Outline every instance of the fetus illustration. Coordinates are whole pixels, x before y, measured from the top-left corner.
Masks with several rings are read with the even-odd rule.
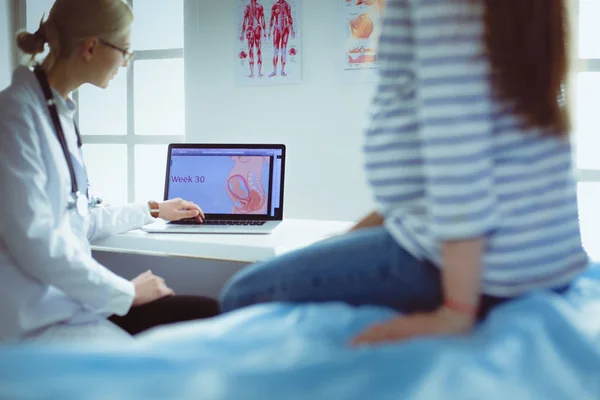
[[[356,38],[363,39],[368,39],[374,31],[374,24],[372,20],[368,14],[364,13],[350,20],[350,25],[352,36]]]
[[[232,214],[267,214],[268,201],[266,192],[262,182],[265,165],[268,165],[269,157],[261,156],[233,156],[231,158],[235,163],[227,178],[226,184],[227,192],[233,204]]]
[[[379,22],[382,13],[385,6],[385,0],[358,0],[355,6],[360,6],[363,11],[361,14],[353,18],[349,22],[351,35],[356,39],[369,39],[375,30],[375,21]],[[363,8],[367,6],[367,10]]]

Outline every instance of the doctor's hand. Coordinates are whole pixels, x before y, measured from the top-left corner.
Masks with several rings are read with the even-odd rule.
[[[186,201],[180,198],[176,198],[159,203],[159,217],[169,221],[175,221],[188,218],[194,218],[201,223],[205,216],[200,207],[194,203]]]
[[[174,291],[166,285],[164,279],[155,275],[149,270],[134,278],[132,281],[135,287],[135,297],[132,306],[138,306],[146,304],[162,298],[168,296],[174,295]]]

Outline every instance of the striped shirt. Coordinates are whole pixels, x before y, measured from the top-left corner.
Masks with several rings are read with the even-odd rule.
[[[426,259],[441,267],[441,245],[443,241],[480,237],[486,237],[482,282],[484,293],[497,296],[515,296],[535,289],[556,287],[566,284],[587,265],[588,259],[581,242],[578,217],[575,181],[572,172],[571,147],[568,140],[544,135],[540,129],[526,129],[509,104],[493,98],[489,62],[484,55],[483,5],[469,0],[388,0],[379,47],[380,77],[364,145],[367,175],[380,211],[385,217],[385,225],[401,246],[420,259]]]

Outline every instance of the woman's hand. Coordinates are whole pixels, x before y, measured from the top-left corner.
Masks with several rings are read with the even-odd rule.
[[[478,309],[481,277],[481,261],[483,257],[485,241],[484,237],[477,238],[442,242],[443,266],[443,282],[445,305],[434,312],[417,314],[396,318],[390,321],[370,327],[351,341],[353,345],[375,344],[398,341],[420,336],[461,334],[469,332],[475,324]]]
[[[352,340],[352,345],[356,346],[380,344],[388,342],[395,342],[421,336],[462,334],[470,331],[476,323],[474,318],[443,307],[432,313],[424,313],[398,317],[386,322],[372,326],[367,329]]]
[[[133,302],[133,306],[138,306],[149,303],[164,297],[174,295],[174,291],[166,285],[164,279],[155,275],[149,270],[134,278],[132,281],[135,287],[135,297]]]
[[[350,231],[351,232],[366,228],[370,228],[380,226],[382,226],[385,220],[383,216],[376,211],[374,211],[364,217],[351,228]]]
[[[195,218],[198,222],[202,222],[205,217],[201,208],[197,205],[195,203],[186,201],[180,198],[176,198],[159,203],[159,218],[161,218],[170,221],[175,221],[188,218]]]

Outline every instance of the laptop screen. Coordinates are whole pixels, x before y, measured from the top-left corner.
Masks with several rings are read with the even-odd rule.
[[[179,197],[197,203],[206,214],[218,216],[237,216],[241,218],[262,219],[280,219],[282,215],[284,151],[283,145],[271,148],[259,148],[253,147],[243,148],[171,147],[167,175],[167,183],[165,189],[165,198],[170,199]]]

